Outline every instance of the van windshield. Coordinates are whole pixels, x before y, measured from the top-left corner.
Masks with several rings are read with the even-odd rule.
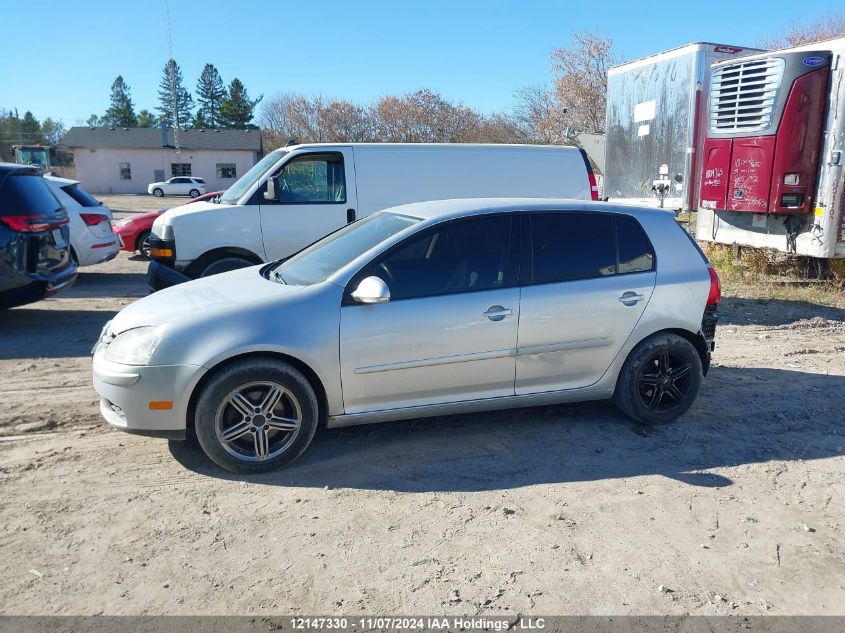
[[[418,218],[386,212],[380,212],[344,227],[325,237],[269,270],[276,270],[275,278],[278,282],[293,285],[309,285],[321,282],[370,249],[403,230],[420,222]]]
[[[265,172],[285,154],[286,150],[279,149],[268,154],[252,167],[247,172],[225,191],[220,200],[221,203],[228,204],[237,204],[238,200],[263,176]]]

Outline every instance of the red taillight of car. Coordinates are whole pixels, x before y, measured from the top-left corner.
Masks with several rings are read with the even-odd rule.
[[[80,213],[80,217],[87,226],[95,226],[103,222],[108,222],[109,220],[108,216],[100,214]]]
[[[49,217],[34,215],[5,215],[0,217],[0,221],[13,231],[23,233],[32,233],[45,231],[59,228],[68,222],[66,216],[62,217]]]
[[[721,289],[719,277],[715,270],[709,266],[708,271],[710,278],[710,288],[707,303],[709,305],[717,304],[721,298]]]
[[[597,201],[599,200],[599,194],[597,182],[595,175],[592,170],[588,173],[591,195],[592,200]]]

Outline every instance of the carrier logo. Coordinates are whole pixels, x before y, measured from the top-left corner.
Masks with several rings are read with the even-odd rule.
[[[718,53],[722,53],[735,54],[742,51],[742,48],[733,47],[720,45],[714,48],[714,52]]]
[[[825,58],[817,56],[812,56],[803,59],[803,64],[809,66],[817,66],[821,65],[825,63]]]
[[[734,189],[733,192],[733,198],[739,200],[743,199],[744,195],[744,191],[740,189]]]

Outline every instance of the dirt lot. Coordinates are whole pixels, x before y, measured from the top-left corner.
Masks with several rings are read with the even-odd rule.
[[[145,294],[144,263],[122,254],[116,261],[83,271],[74,289],[58,297],[0,315],[0,614],[448,613],[453,614],[845,614],[845,310],[796,301],[724,300],[714,366],[696,405],[680,422],[661,428],[636,427],[603,402],[322,431],[304,457],[282,473],[237,478],[211,466],[191,445],[130,436],[102,427],[90,378],[90,350],[103,324],[120,308]]]

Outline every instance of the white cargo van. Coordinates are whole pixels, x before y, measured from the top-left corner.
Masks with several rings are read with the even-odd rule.
[[[590,163],[582,149],[558,146],[457,144],[351,144],[306,144],[287,146],[269,153],[230,187],[218,200],[175,208],[161,215],[153,224],[148,284],[154,290],[195,278],[287,257],[339,227],[383,209],[407,203],[443,199],[490,197],[547,197],[595,200],[598,194]]]

